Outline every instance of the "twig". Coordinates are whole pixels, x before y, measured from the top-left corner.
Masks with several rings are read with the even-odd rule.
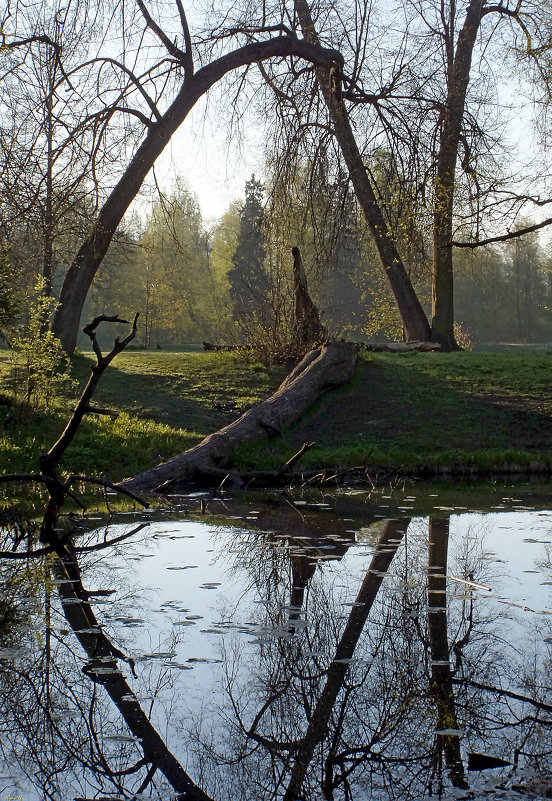
[[[127,496],[139,503],[145,508],[149,508],[149,503],[131,491],[120,486],[103,480],[88,476],[71,474],[68,478],[68,483],[78,482],[94,484],[102,487],[105,489],[109,489]]]
[[[315,441],[311,442],[305,441],[299,451],[290,458],[284,465],[280,467],[276,474],[278,476],[283,475],[288,472],[291,467],[301,458],[301,456],[316,444]]]

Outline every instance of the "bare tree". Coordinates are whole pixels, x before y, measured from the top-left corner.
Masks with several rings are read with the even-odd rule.
[[[402,257],[399,234],[390,223],[389,203],[397,203],[397,192],[388,193],[372,167],[376,153],[383,151],[394,167],[400,204],[411,204],[411,214],[419,217],[432,241],[432,305],[431,338],[447,348],[454,348],[453,245],[460,238],[453,233],[472,231],[478,240],[486,220],[495,226],[509,215],[509,225],[526,203],[545,204],[536,191],[520,190],[520,179],[505,161],[513,156],[502,149],[503,124],[490,110],[500,104],[497,88],[507,56],[519,70],[518,60],[541,71],[549,47],[545,32],[550,29],[549,7],[526,0],[516,4],[478,1],[458,3],[406,2],[382,10],[367,2],[314,5],[305,0],[295,0],[292,11],[283,6],[273,10],[293,21],[310,42],[332,42],[345,56],[344,72],[316,67],[318,90],[327,111],[324,115],[312,86],[313,70],[263,71],[278,103],[278,120],[289,122],[289,150],[298,152],[298,141],[310,139],[313,147],[331,134],[335,136],[360,205],[375,242],[409,337],[418,329],[429,339],[429,324],[416,308],[415,291],[407,283],[409,268]]]
[[[92,13],[87,3],[74,0],[65,5],[54,0],[45,4],[27,6],[17,9],[17,25],[13,24],[9,8],[2,22],[2,35],[4,47],[0,78],[1,116],[0,180],[1,234],[14,266],[34,284],[37,273],[43,276],[43,294],[50,297],[56,268],[65,266],[76,241],[83,236],[94,208],[97,183],[109,158],[110,142],[94,113],[93,86],[73,83],[68,74],[88,57],[98,12]],[[30,34],[19,39],[17,33],[21,28]]]

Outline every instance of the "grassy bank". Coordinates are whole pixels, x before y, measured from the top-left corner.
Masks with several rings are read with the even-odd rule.
[[[66,455],[64,467],[76,472],[102,474],[111,480],[117,480],[145,469],[199,442],[203,437],[232,420],[257,401],[272,392],[284,376],[283,368],[267,370],[260,364],[238,362],[228,354],[196,352],[152,352],[126,351],[106,371],[95,398],[95,404],[120,413],[116,419],[95,415],[86,418],[75,441]],[[10,354],[0,352],[0,472],[15,472],[38,468],[38,455],[52,444],[63,429],[74,402],[74,396],[59,398],[53,409],[35,414],[25,424],[14,421],[6,384]],[[86,382],[94,359],[86,352],[73,358],[72,373],[81,388]]]
[[[240,463],[253,467],[279,465],[307,439],[318,443],[305,455],[303,463],[306,468],[328,467],[347,468],[362,465],[407,472],[446,472],[447,468],[486,471],[505,465],[522,467],[552,465],[552,353],[542,352],[489,354],[464,352],[451,354],[426,353],[363,355],[352,384],[320,399],[316,406],[281,439],[268,442],[264,448],[247,446],[239,454]]]
[[[321,398],[300,422],[276,439],[243,447],[235,455],[239,467],[262,468],[278,467],[307,440],[317,442],[300,463],[306,468],[349,468],[361,465],[403,471],[458,467],[488,470],[507,463],[522,466],[552,464],[552,353],[540,351],[519,353],[391,354],[362,355],[352,383]],[[233,419],[259,399],[271,393],[283,377],[284,370],[236,360],[232,355],[197,352],[128,352],[121,354],[104,378],[96,402],[120,412],[118,419],[91,416],[85,423],[75,444],[67,454],[67,468],[80,472],[103,473],[113,480],[131,475],[197,443],[203,437]],[[24,423],[14,421],[5,386],[4,403],[0,403],[0,471],[7,472],[36,469],[38,455],[53,441],[62,428],[73,400],[63,397],[55,408]],[[75,358],[72,371],[81,384],[86,380],[92,359],[85,354]],[[0,355],[0,380],[6,373],[8,355]]]

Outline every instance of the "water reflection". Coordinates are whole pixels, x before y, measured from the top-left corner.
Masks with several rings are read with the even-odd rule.
[[[49,544],[36,545],[35,529],[9,519],[1,528],[0,679],[0,793],[21,794],[24,799],[161,798],[202,799],[400,799],[487,797],[504,788],[515,797],[552,793],[551,600],[551,546],[549,513],[472,514],[419,517],[329,519],[327,509],[307,514],[298,507],[283,515],[270,512],[270,531],[210,527],[177,519],[116,525]]]

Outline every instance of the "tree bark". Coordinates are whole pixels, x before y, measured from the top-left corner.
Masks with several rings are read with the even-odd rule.
[[[419,301],[395,244],[393,236],[387,225],[368,177],[350,122],[338,82],[331,66],[319,64],[316,69],[319,88],[326,104],[334,129],[335,136],[341,149],[355,193],[373,238],[381,262],[397,304],[404,326],[408,340],[430,340],[430,326],[426,315]],[[304,38],[313,45],[321,45],[315,27],[307,0],[295,0],[295,8],[299,18]]]
[[[432,299],[432,339],[448,349],[457,349],[454,330],[453,255],[451,244],[453,237],[453,213],[456,166],[473,51],[482,16],[485,0],[471,0],[462,29],[459,35],[454,55],[452,51],[452,43],[449,39],[448,74],[448,84],[446,104],[442,113],[440,143],[437,164],[433,221],[433,276]]]
[[[295,305],[295,334],[298,341],[306,348],[311,348],[327,340],[327,332],[320,320],[319,312],[308,291],[307,280],[299,247],[292,247],[294,283]]]
[[[53,330],[67,352],[73,352],[76,346],[79,322],[86,297],[95,275],[108,249],[117,228],[130,204],[137,194],[146,176],[173,135],[200,97],[225,75],[234,69],[270,58],[294,55],[315,63],[331,65],[341,60],[340,54],[332,50],[326,50],[290,36],[278,36],[266,41],[248,44],[210,63],[192,75],[187,75],[177,96],[166,112],[158,119],[150,123],[145,137],[125,171],[105,202],[90,232],[80,248],[66,274],[60,296],[60,303],[53,322]]]
[[[149,470],[122,482],[121,487],[135,491],[154,491],[167,481],[189,480],[202,482],[202,478],[230,466],[233,448],[244,442],[265,437],[296,421],[324,391],[347,383],[352,377],[357,356],[355,344],[335,340],[309,352],[287,377],[274,394],[245,413],[238,419],[217,432],[210,435],[195,447]]]

